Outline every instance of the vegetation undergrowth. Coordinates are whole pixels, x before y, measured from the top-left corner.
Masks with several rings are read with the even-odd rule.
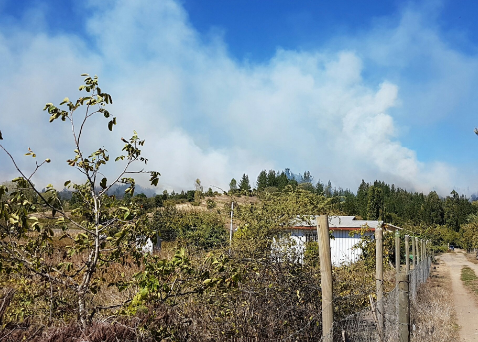
[[[452,292],[449,272],[442,268],[443,263],[440,263],[434,271],[433,269],[429,280],[420,286],[415,302],[411,301],[411,341],[416,342],[444,342],[458,340],[458,326],[456,323],[456,314],[454,310],[453,300],[450,294]]]
[[[461,271],[461,279],[464,283],[467,288],[476,296],[478,296],[478,277],[475,273],[470,267],[466,266],[464,266]]]
[[[86,76],[80,89],[89,93],[73,102],[67,98],[57,107],[50,103],[45,106],[52,122],[58,119],[71,122],[75,154],[66,163],[84,175],[84,182],[75,184],[68,180],[63,184],[72,190],[67,201],[50,184],[43,192],[36,189],[32,178],[49,159],[37,164],[29,175],[18,168],[19,177],[0,186],[0,341],[71,341],[81,339],[89,341],[199,341],[219,341],[239,339],[312,341],[321,335],[321,302],[320,263],[315,242],[309,242],[304,256],[299,255],[287,233],[294,220],[307,221],[314,215],[338,215],[358,213],[373,220],[390,217],[398,223],[400,218],[384,211],[384,203],[392,204],[412,218],[417,207],[397,205],[413,198],[430,202],[425,216],[432,225],[408,223],[406,231],[433,238],[435,245],[443,245],[456,238],[458,225],[466,214],[452,220],[452,213],[462,207],[467,214],[475,209],[465,199],[455,196],[443,202],[433,194],[427,198],[393,189],[387,190],[386,184],[363,185],[355,201],[350,194],[333,196],[330,187],[320,189],[288,180],[285,174],[261,173],[261,184],[254,199],[247,175],[243,175],[239,187],[220,197],[210,189],[204,194],[199,178],[195,184],[195,189],[177,194],[164,192],[149,199],[145,194],[135,194],[135,180],[129,176],[136,173],[149,173],[151,185],[158,185],[159,173],[155,171],[128,171],[131,164],[148,162],[140,153],[144,143],[135,132],[129,140],[123,139],[123,154],[115,159],[125,163],[120,174],[108,180],[102,169],[110,157],[104,147],[90,153],[85,153],[79,137],[85,137],[84,124],[93,114],[109,119],[107,127],[111,132],[117,120],[106,109],[113,99],[99,88],[97,77]],[[366,308],[375,292],[375,241],[364,232],[359,247],[363,252],[358,262],[333,268],[334,316],[336,321]],[[384,234],[385,293],[395,285],[391,263],[394,257],[393,235]],[[431,221],[434,205],[447,205],[447,210]],[[234,218],[234,235],[229,242],[229,216]],[[84,117],[79,117],[80,129],[73,121],[81,108],[85,109]],[[161,252],[150,250],[160,241],[162,245]],[[27,156],[36,159],[36,154],[29,148]],[[16,166],[15,159],[0,145]],[[311,175],[306,173],[303,178],[311,182]]]

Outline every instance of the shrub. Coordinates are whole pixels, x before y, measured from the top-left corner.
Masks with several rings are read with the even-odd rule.
[[[207,199],[206,204],[208,209],[212,209],[216,207],[217,206],[216,202],[212,199]]]

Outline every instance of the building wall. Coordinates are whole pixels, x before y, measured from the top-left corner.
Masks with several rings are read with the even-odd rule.
[[[353,248],[356,244],[360,242],[361,238],[360,234],[355,234],[350,237],[350,231],[333,230],[334,239],[330,239],[331,255],[331,261],[334,266],[339,266],[343,264],[349,264],[358,261],[362,251],[358,249]],[[297,261],[302,262],[306,244],[311,241],[317,241],[317,235],[316,231],[310,230],[292,230],[290,233],[290,239],[283,239],[280,241],[274,243],[274,249],[277,256],[281,255],[288,258],[289,260],[293,259]],[[373,236],[374,232],[366,232],[366,236]]]
[[[306,243],[306,237],[300,234],[291,234],[290,236],[286,236],[278,239],[274,238],[272,244],[272,256],[278,260],[276,261],[284,261],[286,260],[294,262],[298,262],[302,263],[304,255]]]
[[[360,256],[362,252],[361,249],[353,248],[353,247],[362,240],[360,234],[356,234],[352,236],[349,235],[349,231],[342,231],[334,230],[333,234],[335,238],[330,240],[331,252],[331,258],[333,266],[338,266],[342,264],[349,264],[358,261]],[[365,234],[369,236],[373,235],[373,232],[366,232]]]

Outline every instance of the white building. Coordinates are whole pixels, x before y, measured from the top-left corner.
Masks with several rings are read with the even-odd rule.
[[[359,259],[361,252],[360,248],[353,248],[360,241],[362,237],[361,233],[367,236],[374,236],[375,228],[380,227],[387,229],[388,225],[384,225],[383,221],[369,220],[358,220],[353,216],[329,216],[329,228],[334,238],[330,240],[331,254],[331,260],[333,265],[338,266],[342,264],[347,264],[355,262]],[[305,220],[297,219],[286,232],[290,234],[290,240],[283,239],[280,244],[275,243],[273,248],[283,255],[285,250],[289,250],[288,257],[301,261],[308,242],[317,241],[317,225],[315,216],[311,216],[310,219]],[[398,227],[389,226],[394,229]]]

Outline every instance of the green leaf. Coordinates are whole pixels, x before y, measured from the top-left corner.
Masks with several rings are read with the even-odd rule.
[[[107,178],[103,178],[100,183],[100,186],[104,189],[106,188]]]
[[[37,231],[39,231],[40,230],[42,226],[41,226],[40,222],[36,221],[31,225],[32,229],[33,229]]]
[[[66,96],[60,104],[61,105],[65,104],[65,103],[69,102],[69,98],[67,97]]]
[[[69,180],[65,182],[64,185],[66,187],[72,182]]]
[[[0,140],[3,140],[2,132],[0,130]]]
[[[80,75],[83,77],[88,77],[89,75],[90,74],[84,73]]]
[[[52,160],[48,158],[46,159],[45,160],[46,163],[50,163],[51,161]]]
[[[150,174],[151,175],[150,179],[151,185],[156,186],[158,185],[160,173],[156,171],[151,171]]]

